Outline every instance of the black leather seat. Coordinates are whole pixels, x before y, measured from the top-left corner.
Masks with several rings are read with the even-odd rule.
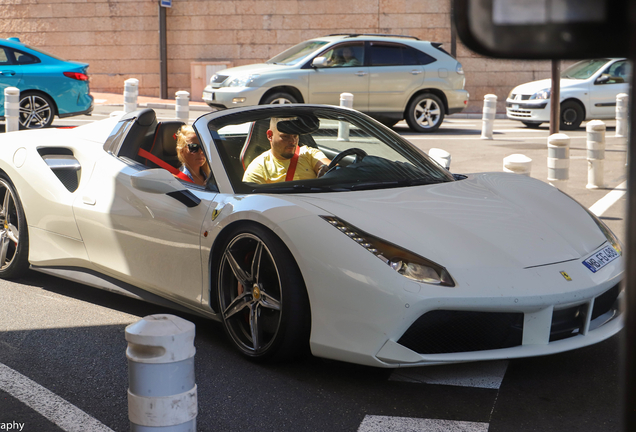
[[[175,168],[179,168],[181,164],[177,155],[177,140],[176,133],[185,123],[178,121],[169,121],[158,123],[151,146],[146,150],[153,155],[172,166]],[[158,167],[158,165],[147,158],[145,161],[145,165],[151,167]]]

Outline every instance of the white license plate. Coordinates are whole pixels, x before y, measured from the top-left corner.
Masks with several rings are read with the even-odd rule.
[[[595,253],[587,259],[583,261],[583,264],[590,270],[595,273],[602,268],[620,256],[612,246],[608,245]]]
[[[517,110],[519,109],[519,104],[513,104],[512,107],[512,109]]]

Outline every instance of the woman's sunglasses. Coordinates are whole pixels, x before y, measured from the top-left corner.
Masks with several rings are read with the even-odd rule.
[[[189,143],[191,144],[187,144],[188,151],[191,153],[197,153],[200,149],[201,151],[201,147],[199,144],[193,143]]]

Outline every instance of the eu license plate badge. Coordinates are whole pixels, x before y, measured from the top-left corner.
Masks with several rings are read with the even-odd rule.
[[[583,264],[590,270],[595,273],[614,260],[620,256],[612,246],[609,245],[596,252],[587,259],[583,261]]]

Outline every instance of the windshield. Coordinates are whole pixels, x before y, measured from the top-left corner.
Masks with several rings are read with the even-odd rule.
[[[305,41],[284,51],[266,62],[267,64],[295,65],[308,55],[329,42],[324,41]]]
[[[453,175],[431,160],[428,156],[395,133],[366,116],[355,111],[326,107],[295,107],[257,109],[221,117],[210,121],[208,126],[234,189],[238,193],[313,193],[362,190],[403,187],[454,181]],[[287,176],[291,160],[295,149],[294,142],[298,143],[299,154],[292,181]],[[273,152],[281,143],[288,146],[286,159],[275,158]],[[276,119],[273,126],[276,131],[272,132],[272,118]],[[285,144],[284,140],[289,140],[290,144]]]
[[[586,60],[578,62],[571,66],[561,73],[561,78],[578,79],[587,79],[593,75],[610,60],[605,58],[603,59],[598,59]]]

